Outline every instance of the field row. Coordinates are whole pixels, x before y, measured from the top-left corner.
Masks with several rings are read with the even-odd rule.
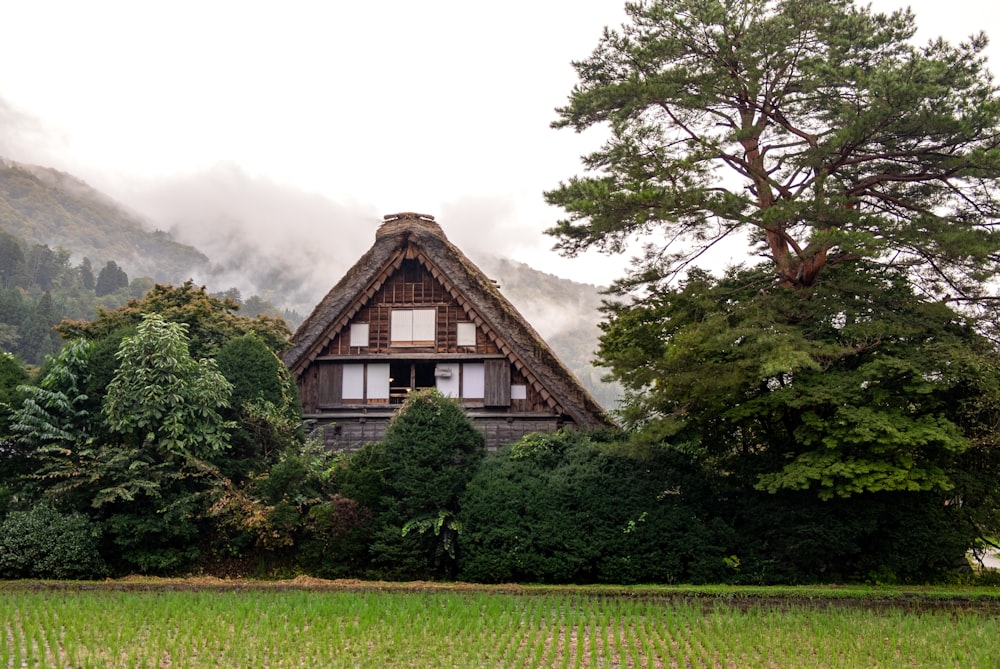
[[[994,667],[1000,665],[1000,618],[980,614],[802,606],[733,608],[728,606],[569,594],[533,595],[439,592],[168,591],[144,592],[84,591],[0,591],[0,669],[31,667],[211,667],[276,668],[293,667],[557,667],[704,668],[759,667]]]

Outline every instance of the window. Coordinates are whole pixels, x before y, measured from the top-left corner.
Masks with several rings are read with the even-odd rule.
[[[364,378],[365,366],[362,364],[346,364],[343,368],[343,375],[342,398],[345,400],[364,400]]]
[[[369,363],[367,366],[367,399],[371,401],[387,402],[389,398],[390,376],[390,366],[386,363]]]
[[[484,397],[485,391],[485,365],[482,363],[468,363],[462,365],[463,382],[462,383],[462,396],[467,399],[471,398],[480,399]]]
[[[378,364],[347,364],[343,365],[342,397],[344,401],[367,401],[373,403],[386,403],[389,398],[389,365],[384,363]]]
[[[512,400],[523,400],[527,399],[527,389],[526,385],[520,384],[512,384],[510,396]]]
[[[457,324],[457,346],[476,346],[476,331],[475,324],[470,322],[461,322]]]
[[[436,324],[436,309],[424,309],[404,310],[396,309],[391,312],[390,331],[392,346],[433,346],[435,342]]]
[[[438,368],[433,361],[401,361],[397,360],[388,365],[389,401],[394,404],[403,402],[412,390],[436,387]]]
[[[369,347],[369,323],[352,323],[350,327],[350,347]]]

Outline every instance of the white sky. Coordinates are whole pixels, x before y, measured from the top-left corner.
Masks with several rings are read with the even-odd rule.
[[[548,128],[576,80],[569,61],[589,55],[605,25],[621,24],[623,0],[509,0],[501,4],[452,0],[316,1],[5,0],[0,15],[0,130],[0,155],[67,170],[152,215],[179,218],[217,204],[176,185],[209,175],[220,181],[290,192],[300,199],[322,196],[350,215],[331,222],[330,237],[346,235],[370,221],[359,250],[369,247],[382,214],[411,210],[435,215],[458,246],[478,243],[549,272],[592,283],[604,283],[619,275],[625,260],[596,256],[567,261],[548,251],[554,241],[541,233],[561,216],[542,202],[542,191],[579,172],[579,155],[597,146],[598,136]],[[983,0],[914,0],[921,41],[939,34],[956,41],[977,30],[1000,34],[1000,5]],[[277,229],[291,242],[282,252],[292,252],[324,221],[282,210],[280,197],[267,207],[246,204],[229,215],[261,218],[249,234]],[[179,225],[181,240],[210,245],[211,224],[194,231]],[[875,0],[874,8],[888,11],[904,4],[894,0]],[[177,188],[151,196],[152,183],[171,182]],[[991,60],[1000,63],[1000,35],[996,34]],[[188,197],[188,209],[170,209]]]

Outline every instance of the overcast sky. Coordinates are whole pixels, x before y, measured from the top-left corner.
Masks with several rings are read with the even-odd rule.
[[[25,0],[4,2],[0,32],[0,155],[68,170],[152,217],[158,225],[211,252],[238,229],[283,255],[301,253],[302,262],[331,268],[319,280],[329,285],[374,239],[374,229],[384,213],[414,211],[435,215],[451,239],[464,248],[485,249],[522,260],[553,273],[593,283],[606,283],[619,274],[623,259],[562,260],[548,250],[554,241],[542,234],[561,214],[543,203],[542,192],[579,171],[579,155],[597,146],[598,136],[548,128],[576,80],[569,61],[589,55],[605,25],[619,25],[624,17],[621,0],[512,0],[496,3],[451,0],[325,1],[186,1]],[[978,0],[918,0],[911,3],[921,27],[920,42],[938,34],[957,41],[974,32],[1000,33],[1000,4]],[[994,71],[1000,61],[1000,37],[990,48]],[[876,10],[896,9],[904,3],[875,0]]]

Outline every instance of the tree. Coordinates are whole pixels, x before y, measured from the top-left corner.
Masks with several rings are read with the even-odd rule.
[[[720,0],[652,0],[626,5],[631,21],[618,32],[607,29],[592,56],[574,64],[580,80],[554,126],[580,130],[606,124],[612,136],[583,161],[595,175],[572,179],[546,194],[548,202],[563,207],[570,216],[550,231],[569,255],[590,247],[620,252],[630,237],[662,231],[663,241],[652,241],[631,276],[618,287],[672,280],[714,244],[747,231],[756,250],[767,258],[779,284],[800,288],[815,285],[827,267],[866,258],[906,270],[930,294],[966,301],[981,296],[984,281],[998,272],[1000,203],[992,194],[1000,173],[1000,98],[986,68],[986,35],[979,34],[956,46],[937,39],[920,48],[908,42],[915,32],[914,15],[907,10],[884,16],[846,0]]]
[[[273,464],[280,453],[301,440],[301,406],[295,384],[287,367],[256,333],[251,333],[231,338],[223,345],[215,359],[220,371],[233,386],[230,409],[223,413],[237,425],[232,434],[232,448],[220,467],[236,481],[250,472],[265,471],[268,464]]]
[[[1000,388],[995,380],[998,358],[991,344],[975,332],[971,322],[940,303],[916,299],[903,277],[876,267],[863,274],[856,268],[834,268],[824,282],[803,291],[760,291],[772,281],[766,270],[733,270],[720,281],[703,272],[694,272],[679,290],[661,294],[642,303],[610,307],[600,357],[631,392],[625,415],[632,426],[644,426],[712,460],[719,469],[746,475],[749,484],[769,489],[814,489],[822,498],[891,490],[951,492],[959,456],[978,443],[992,444],[992,435],[981,430],[1000,414]]]
[[[7,289],[13,288],[24,271],[25,258],[20,239],[5,230],[0,230],[0,288]]]
[[[134,336],[123,338],[117,355],[119,365],[103,399],[103,414],[111,438],[84,451],[89,459],[81,474],[90,481],[93,507],[100,509],[107,532],[119,550],[118,564],[145,572],[173,571],[190,565],[200,552],[196,540],[205,530],[203,518],[212,501],[212,494],[222,477],[211,460],[228,449],[231,425],[220,414],[227,407],[232,387],[217,369],[213,360],[194,360],[190,354],[184,325],[165,321],[159,314],[148,314],[139,325]]]
[[[279,352],[287,348],[290,332],[282,320],[265,316],[249,318],[238,315],[239,305],[229,299],[221,299],[210,296],[203,287],[197,287],[190,280],[177,287],[157,284],[140,300],[131,299],[125,307],[111,311],[101,311],[96,319],[88,322],[76,321],[63,321],[56,330],[65,338],[83,337],[92,340],[97,340],[122,329],[139,324],[147,314],[154,313],[161,315],[167,321],[186,324],[191,354],[197,358],[215,356],[223,344],[231,338],[252,332],[257,333],[272,351]]]
[[[433,575],[454,575],[458,534],[461,526],[458,520],[459,498],[485,453],[484,438],[457,403],[434,390],[412,393],[391,422],[382,441],[367,445],[353,456],[343,474],[343,493],[371,511],[373,531],[370,550],[376,574],[393,578],[418,578]]]
[[[129,286],[129,280],[127,274],[113,261],[108,261],[104,268],[99,272],[95,286],[95,292],[98,297],[109,295]]]
[[[59,348],[59,338],[53,327],[59,322],[59,316],[50,292],[45,291],[38,299],[33,309],[27,312],[19,332],[19,353],[29,362],[35,364],[41,363],[46,355],[55,354]]]
[[[110,429],[124,438],[128,444],[155,449],[162,454],[171,453],[191,458],[205,458],[228,447],[228,424],[221,418],[220,410],[228,407],[232,386],[218,370],[214,360],[194,360],[190,355],[184,325],[168,322],[156,314],[148,314],[138,327],[136,335],[123,339],[118,354],[119,366],[108,388],[104,403],[104,413]]]
[[[81,285],[86,290],[90,291],[94,290],[96,285],[91,260],[85,256],[78,267],[78,271]]]
[[[569,254],[591,247],[617,252],[636,234],[649,242],[644,256],[616,288],[632,300],[607,306],[599,359],[626,388],[625,419],[647,439],[694,454],[742,485],[791,499],[801,490],[829,501],[869,495],[874,508],[912,496],[914,507],[942,514],[972,542],[976,532],[996,531],[998,453],[995,426],[1000,413],[996,349],[982,334],[985,325],[967,305],[986,305],[990,279],[1000,270],[999,205],[991,193],[1000,180],[1000,96],[986,69],[983,34],[956,46],[940,40],[914,47],[914,17],[908,10],[884,16],[846,0],[807,0],[658,0],[627,5],[631,23],[605,34],[591,57],[574,65],[581,79],[554,125],[579,130],[607,123],[611,138],[583,161],[594,174],[571,180],[546,194],[549,202],[564,207],[570,216],[551,231]],[[693,267],[696,260],[723,239],[745,232],[764,261],[754,267],[735,267],[720,278]]]

